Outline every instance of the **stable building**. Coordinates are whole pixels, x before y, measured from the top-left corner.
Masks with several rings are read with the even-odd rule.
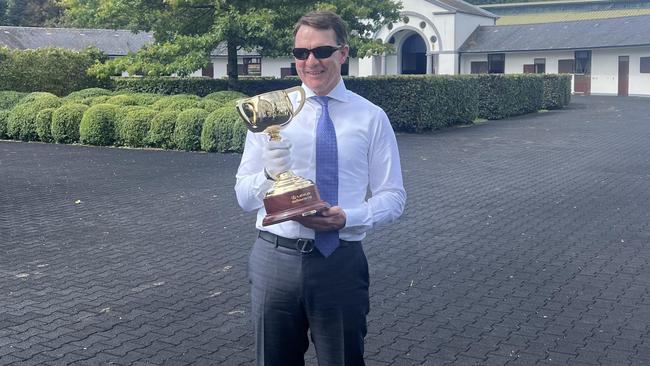
[[[478,7],[460,0],[403,0],[400,21],[381,28],[373,35],[375,39],[392,44],[395,48],[393,53],[359,58],[350,58],[343,67],[343,75],[360,76],[414,74],[445,75],[480,73],[568,73],[573,75],[573,89],[575,93],[613,95],[635,95],[650,96],[650,14],[644,14],[647,1],[635,0],[635,9],[608,9],[619,11],[614,18],[590,19],[588,11],[582,11],[579,20],[549,23],[497,25],[501,15],[494,14],[509,9],[556,9],[560,6],[600,6],[598,18],[602,17],[602,7],[621,2],[602,0],[541,2],[504,6]],[[154,38],[148,33],[133,34],[127,31],[12,27],[0,27],[0,45],[21,49],[47,47],[59,47],[79,49],[94,45],[113,58],[135,51]],[[296,74],[293,57],[266,58],[255,52],[241,50],[238,54],[238,73],[245,76],[283,77]],[[217,78],[226,77],[227,61],[225,46],[221,45],[211,53],[212,65],[193,75]]]

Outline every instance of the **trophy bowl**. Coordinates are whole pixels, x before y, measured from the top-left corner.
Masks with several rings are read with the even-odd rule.
[[[236,101],[236,109],[248,129],[255,133],[265,133],[269,135],[271,140],[277,141],[281,140],[279,132],[282,126],[286,125],[297,115],[304,105],[305,101],[305,93],[301,86],[264,93],[248,98],[241,99]],[[302,216],[313,215],[330,206],[326,202],[322,201],[315,185],[312,181],[298,176],[291,171],[286,171],[278,174],[271,188],[265,195],[263,202],[267,213],[261,225],[266,226],[286,221]],[[298,106],[295,110],[289,97],[289,93],[299,93],[300,99]]]

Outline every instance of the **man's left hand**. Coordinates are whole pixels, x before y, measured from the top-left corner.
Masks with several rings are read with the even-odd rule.
[[[314,215],[296,218],[295,220],[304,226],[312,229],[316,231],[330,231],[339,230],[343,228],[346,222],[346,215],[342,208],[338,206],[334,206],[325,209]]]

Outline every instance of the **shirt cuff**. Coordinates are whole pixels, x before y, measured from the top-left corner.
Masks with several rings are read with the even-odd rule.
[[[344,229],[348,230],[352,232],[357,232],[362,233],[366,231],[372,227],[372,215],[370,211],[370,207],[368,203],[365,203],[360,206],[352,208],[345,208],[343,209],[346,215],[346,223]]]

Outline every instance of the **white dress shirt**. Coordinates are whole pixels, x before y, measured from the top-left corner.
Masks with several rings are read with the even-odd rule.
[[[396,139],[388,118],[383,110],[357,94],[347,90],[342,79],[329,94],[329,114],[336,130],[338,153],[339,179],[338,204],[346,213],[346,224],[339,234],[341,239],[351,241],[363,240],[367,231],[375,225],[392,222],[402,214],[407,194],[403,187],[399,154]],[[294,221],[288,221],[264,227],[261,222],[266,213],[263,204],[263,197],[273,183],[265,177],[262,159],[263,146],[269,139],[268,135],[248,131],[245,147],[236,178],[235,192],[240,206],[247,211],[258,210],[256,228],[289,238],[314,238],[314,231]],[[311,97],[316,94],[303,84],[307,99],[303,108],[281,131],[282,139],[291,142],[292,171],[299,176],[315,181],[316,154],[315,149],[316,126],[321,112],[321,106]],[[297,96],[293,96],[293,102],[297,105]]]

